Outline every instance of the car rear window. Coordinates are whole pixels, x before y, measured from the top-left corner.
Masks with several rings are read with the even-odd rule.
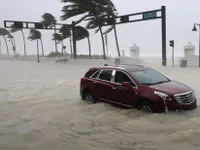
[[[85,73],[84,77],[88,78],[92,75],[98,70],[96,69],[92,68],[90,69]]]
[[[97,70],[92,76],[91,78],[97,78],[100,73],[100,70]]]

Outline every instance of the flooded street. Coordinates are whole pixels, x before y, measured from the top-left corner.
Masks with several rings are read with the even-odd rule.
[[[172,112],[165,114],[146,114],[136,110],[119,108],[105,103],[100,103],[92,105],[81,100],[79,94],[79,83],[80,79],[88,69],[87,63],[82,63],[70,62],[66,64],[56,64],[52,61],[41,62],[40,65],[33,61],[29,62],[25,61],[9,60],[0,60],[0,150],[170,150],[200,150],[200,109],[186,112]],[[200,73],[200,68],[174,68],[168,67],[164,68],[159,66],[154,68],[163,73],[168,77],[184,83],[193,88],[199,101],[200,99],[200,83],[199,79]]]

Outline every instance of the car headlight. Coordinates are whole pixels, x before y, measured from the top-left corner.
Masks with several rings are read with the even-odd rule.
[[[155,91],[154,90],[154,94],[155,94],[163,99],[163,100],[167,101],[171,101],[172,99],[166,94],[161,92]]]

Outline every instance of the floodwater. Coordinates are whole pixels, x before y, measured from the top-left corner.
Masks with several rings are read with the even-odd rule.
[[[200,150],[200,113],[199,109],[186,112],[172,112],[165,114],[146,114],[136,110],[119,108],[105,103],[100,103],[92,105],[81,100],[79,96],[79,83],[80,79],[88,68],[88,63],[72,61],[66,64],[56,64],[52,61],[46,61],[39,64],[33,61],[0,60],[0,150],[170,150]],[[173,68],[169,67],[163,68],[158,66],[153,67],[171,78],[183,82],[194,88],[197,98],[200,99],[200,83],[199,79],[200,73],[200,68]]]

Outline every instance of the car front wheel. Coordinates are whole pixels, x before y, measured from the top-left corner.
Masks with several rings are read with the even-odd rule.
[[[91,103],[92,104],[96,103],[96,99],[93,93],[91,92],[86,92],[84,95],[84,100],[85,100]]]
[[[142,102],[139,104],[139,110],[144,111],[142,112],[152,113],[156,113],[156,108],[153,103],[146,101]]]

